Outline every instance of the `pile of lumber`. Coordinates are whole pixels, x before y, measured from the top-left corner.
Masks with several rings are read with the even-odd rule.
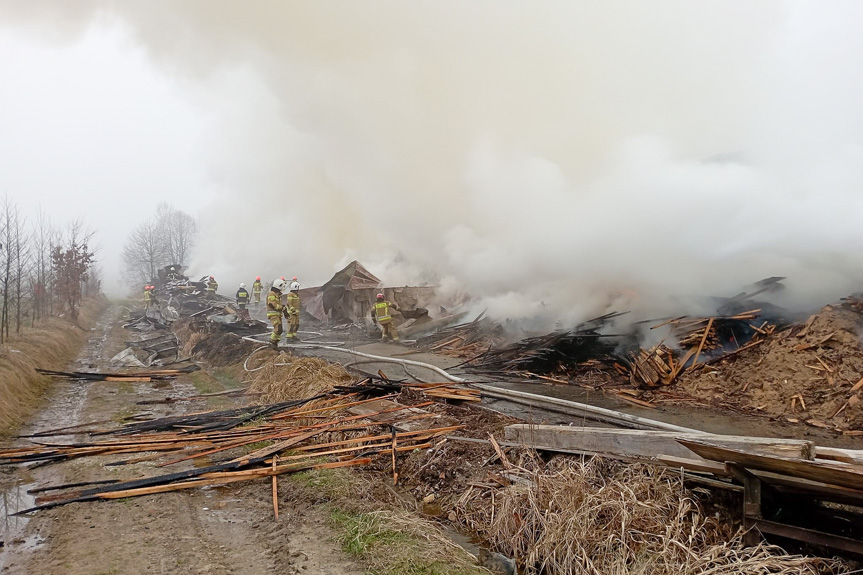
[[[405,384],[405,387],[417,389],[421,391],[425,396],[433,398],[458,401],[481,402],[481,393],[479,389],[456,385],[449,383],[421,383],[419,384]]]
[[[630,381],[634,386],[651,388],[672,385],[683,372],[699,368],[721,359],[729,357],[760,344],[775,332],[777,326],[764,321],[756,322],[760,309],[755,309],[733,315],[702,318],[678,317],[653,326],[651,330],[666,327],[670,328],[668,337],[677,340],[679,347],[675,350],[661,343],[649,349],[639,349],[630,352],[626,367],[616,364],[617,370],[630,377]]]
[[[73,502],[121,498],[258,479],[311,469],[366,465],[382,458],[393,467],[393,477],[397,480],[397,454],[430,447],[437,440],[461,426],[433,427],[434,415],[423,410],[432,401],[406,406],[394,402],[395,394],[380,396],[380,386],[369,390],[358,384],[337,392],[295,401],[131,422],[120,427],[103,429],[104,422],[46,431],[30,437],[32,445],[0,450],[0,464],[43,464],[90,456],[119,457],[104,465],[116,466],[155,461],[146,469],[158,469],[205,458],[218,463],[130,481],[105,480],[86,484],[48,486],[37,489],[38,493],[55,492],[37,497],[35,507],[19,512],[27,513]],[[459,399],[472,400],[475,393],[442,384],[420,389],[433,397],[455,396]],[[52,435],[87,439],[83,441],[59,443],[41,439]],[[267,446],[247,452],[251,445],[262,443]]]
[[[442,329],[431,335],[417,340],[418,346],[425,351],[462,358],[471,358],[476,357],[493,347],[502,345],[505,340],[502,325],[487,320],[483,320],[481,316],[472,322],[453,326]]]
[[[49,370],[37,368],[36,370],[39,374],[82,381],[138,382],[148,382],[162,380],[172,379],[182,374],[187,374],[200,369],[197,365],[191,364],[182,368],[172,369],[166,369],[120,373],[100,372],[69,372]]]

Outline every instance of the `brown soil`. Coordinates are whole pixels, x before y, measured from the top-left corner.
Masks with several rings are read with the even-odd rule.
[[[736,356],[684,375],[678,384],[666,392],[678,396],[682,394],[715,407],[749,413],[758,413],[794,423],[804,423],[847,433],[863,430],[863,390],[849,391],[863,376],[863,349],[859,340],[863,317],[849,305],[825,307],[803,324],[790,327],[767,338],[765,342]]]
[[[229,574],[307,573],[312,574],[362,574],[365,569],[343,553],[319,510],[310,508],[297,515],[285,502],[288,480],[279,480],[282,503],[278,522],[273,517],[270,481],[251,482],[227,487],[153,495],[124,500],[73,504],[33,514],[30,518],[7,518],[5,514],[34,505],[26,490],[38,486],[115,478],[130,479],[153,475],[152,462],[106,468],[109,458],[93,457],[44,466],[0,468],[0,514],[6,521],[0,524],[0,572],[12,574],[60,574],[64,575],[194,573]],[[168,397],[188,397],[196,394],[194,374],[167,383],[85,383],[57,381],[47,406],[22,432],[32,432],[87,422],[119,419],[138,411],[135,401]],[[130,334],[119,327],[117,310],[113,311],[70,369],[105,369],[109,358],[122,349]],[[210,405],[201,399],[146,406],[156,417],[210,409]],[[84,440],[84,436],[72,437],[51,438],[59,441]]]

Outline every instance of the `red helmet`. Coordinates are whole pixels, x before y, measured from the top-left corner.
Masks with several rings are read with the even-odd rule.
[[[209,275],[209,279],[213,280],[214,278],[215,277],[211,275],[210,277]]]
[[[256,276],[256,281],[260,281],[261,280],[261,276]]]
[[[376,296],[377,299],[383,299],[384,297],[385,296],[381,293],[378,293]]]
[[[292,281],[298,281],[298,280],[297,276],[293,276]]]
[[[280,276],[280,279],[284,281],[285,280],[284,276]]]

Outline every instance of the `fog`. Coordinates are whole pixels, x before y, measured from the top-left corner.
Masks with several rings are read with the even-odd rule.
[[[298,276],[304,285],[318,284],[355,258],[390,285],[430,281],[446,292],[468,292],[496,318],[540,317],[549,322],[573,323],[615,308],[656,316],[698,306],[692,295],[731,295],[764,276],[789,276],[779,303],[802,309],[857,291],[863,279],[863,135],[863,34],[863,5],[857,2],[707,2],[667,1],[556,2],[474,1],[361,2],[95,1],[87,2],[7,2],[0,8],[3,30],[56,49],[76,50],[94,34],[116,35],[158,75],[143,84],[169,84],[175,109],[146,140],[156,153],[172,125],[191,146],[180,148],[181,167],[167,163],[156,179],[184,183],[158,195],[199,218],[203,231],[190,270],[215,275],[225,289],[254,277]],[[80,169],[115,182],[134,175],[93,158],[81,160]],[[117,245],[126,239],[115,224],[106,242]],[[138,161],[147,162],[148,146],[136,151]]]

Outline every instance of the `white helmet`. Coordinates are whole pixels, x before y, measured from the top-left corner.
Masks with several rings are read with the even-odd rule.
[[[245,288],[246,286],[247,285],[243,282],[242,281],[239,285],[239,288]]]
[[[293,281],[290,285],[290,290],[295,291],[293,290],[298,290],[300,289],[300,285],[299,282],[295,281]]]
[[[283,291],[287,286],[287,284],[285,280],[279,279],[277,279],[273,281],[272,287],[280,291]]]

